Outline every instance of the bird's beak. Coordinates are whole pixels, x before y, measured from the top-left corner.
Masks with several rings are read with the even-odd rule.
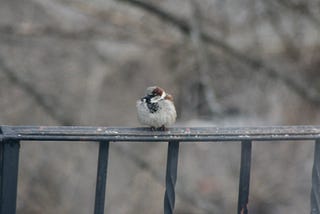
[[[150,100],[150,96],[149,95],[147,96],[143,97],[142,96],[141,101],[144,102],[148,100]]]

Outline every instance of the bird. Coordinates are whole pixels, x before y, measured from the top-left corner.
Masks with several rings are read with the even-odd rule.
[[[146,89],[145,96],[138,100],[137,100],[136,104],[138,117],[139,122],[143,125],[149,126],[153,130],[160,130],[164,131],[167,130],[167,127],[175,123],[177,115],[176,110],[174,104],[172,95],[166,93],[164,89],[160,87],[156,86],[151,86]]]

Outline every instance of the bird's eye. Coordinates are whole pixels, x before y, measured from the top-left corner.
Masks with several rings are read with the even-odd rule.
[[[156,96],[160,96],[162,94],[157,91],[155,91],[151,93],[153,94],[151,95]]]

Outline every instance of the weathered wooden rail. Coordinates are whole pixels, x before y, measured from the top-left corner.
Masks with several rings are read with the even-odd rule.
[[[173,214],[175,202],[175,187],[177,176],[179,148],[179,144],[183,142],[209,142],[236,141],[241,143],[241,156],[239,182],[238,207],[237,214],[244,214],[248,213],[248,207],[250,176],[251,154],[252,142],[273,141],[289,141],[304,140],[315,142],[314,161],[312,176],[311,199],[311,214],[320,214],[320,126],[288,126],[266,127],[249,127],[241,128],[237,127],[229,128],[212,127],[202,128],[172,128],[166,131],[153,131],[148,128],[118,128],[106,127],[54,126],[0,126],[0,214],[14,214],[16,211],[17,187],[20,143],[26,141],[78,141],[99,142],[99,148],[96,187],[94,214],[104,214],[109,146],[110,142],[128,141],[141,142],[150,142],[155,141],[168,142],[168,148],[166,172],[166,189],[164,195],[164,214]]]

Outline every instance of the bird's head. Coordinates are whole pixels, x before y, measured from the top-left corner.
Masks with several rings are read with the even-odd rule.
[[[151,103],[156,103],[160,101],[161,100],[165,99],[165,98],[167,95],[163,89],[157,86],[151,86],[146,89],[146,96],[141,99],[143,101]]]

